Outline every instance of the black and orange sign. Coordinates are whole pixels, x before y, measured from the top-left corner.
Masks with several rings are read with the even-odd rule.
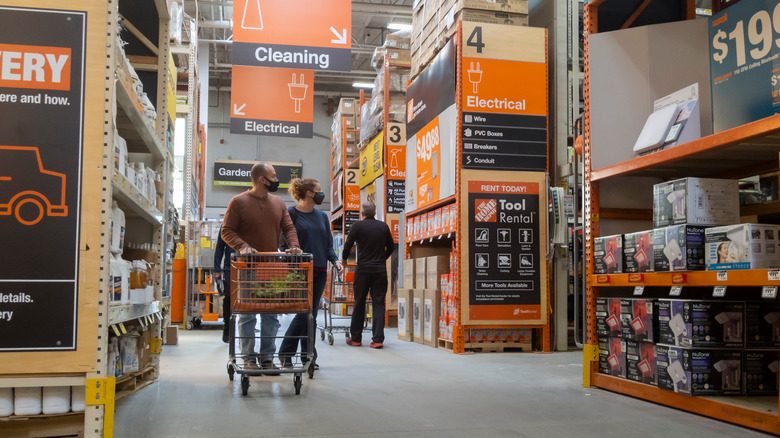
[[[543,297],[545,290],[542,265],[545,258],[540,250],[545,238],[542,234],[546,218],[540,208],[541,183],[534,181],[518,181],[512,176],[503,181],[469,180],[467,185],[468,193],[468,223],[465,229],[468,234],[468,281],[463,283],[468,289],[468,321],[499,321],[508,322],[537,321],[545,319]]]
[[[440,183],[439,185],[441,146],[441,136],[438,117],[436,117],[419,131],[416,135],[417,203],[416,207],[419,208],[439,200]]]
[[[388,156],[386,186],[386,204],[388,213],[398,213],[404,210],[405,206],[405,190],[406,168],[406,146],[387,145],[387,152]]]
[[[345,193],[344,200],[345,210],[350,211],[359,211],[361,202],[360,193],[360,189],[359,185],[347,184],[345,186],[344,195]]]
[[[233,4],[234,15],[232,61],[234,65],[242,65],[325,70],[347,71],[351,70],[351,11],[352,5],[350,0],[236,0]]]
[[[313,133],[313,87],[314,75],[312,70],[303,70],[259,67],[233,66],[231,101],[231,133],[276,136],[311,138]]]
[[[85,54],[87,13],[24,8],[0,7],[0,89],[0,187],[0,242],[4,250],[0,254],[0,310],[0,351],[77,350],[78,305],[79,281],[82,155],[84,151],[85,97]]]

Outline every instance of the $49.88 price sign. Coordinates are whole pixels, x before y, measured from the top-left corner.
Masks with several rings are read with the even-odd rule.
[[[714,131],[718,132],[769,116],[780,112],[780,4],[775,0],[744,0],[709,18],[710,66],[712,85],[713,115]]]
[[[418,208],[439,200],[440,182],[440,172],[441,142],[438,117],[435,118],[416,134],[416,150],[417,188],[418,192],[417,203]]]

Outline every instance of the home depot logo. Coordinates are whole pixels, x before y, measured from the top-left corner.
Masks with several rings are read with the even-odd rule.
[[[40,46],[0,44],[0,87],[70,91],[71,48]]]
[[[494,199],[475,199],[475,222],[497,222],[497,201]]]

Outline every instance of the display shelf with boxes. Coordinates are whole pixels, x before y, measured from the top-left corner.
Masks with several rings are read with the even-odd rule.
[[[692,8],[669,9],[661,23],[653,22],[657,17],[639,15],[639,22],[620,30],[611,13],[599,16],[601,5],[616,6],[614,1],[592,1],[585,5],[586,55],[584,162],[586,199],[584,212],[587,271],[586,311],[587,337],[584,353],[585,386],[594,386],[774,434],[780,433],[778,410],[778,369],[780,346],[775,340],[780,272],[778,229],[774,194],[768,204],[740,205],[742,195],[740,177],[753,181],[776,178],[780,148],[780,125],[777,114],[744,112],[744,104],[758,95],[750,90],[754,85],[735,74],[725,86],[710,58],[713,27],[732,26],[731,20],[753,15],[769,6],[761,0],[744,0],[707,20],[693,20]],[[647,128],[658,129],[661,109],[676,109],[664,136],[648,150],[639,148]],[[722,105],[723,90],[738,83],[745,89],[738,95],[732,94],[733,105]],[[636,54],[649,47],[648,58],[639,61]],[[640,214],[609,214],[617,208]],[[620,102],[631,99],[630,110]],[[727,119],[739,119],[740,123],[728,124]]]

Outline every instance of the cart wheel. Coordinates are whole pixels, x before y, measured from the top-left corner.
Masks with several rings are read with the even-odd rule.
[[[185,320],[184,325],[185,330],[192,330],[193,327],[191,322],[190,321],[186,321]]]
[[[242,395],[245,396],[248,394],[249,382],[249,377],[245,375],[242,375],[241,378]]]
[[[232,381],[234,380],[234,375],[235,371],[232,365],[229,364],[227,367],[228,377],[229,375],[229,380]]]
[[[333,345],[334,343],[334,337],[332,333],[329,333],[328,335],[328,339],[329,345]]]
[[[294,383],[295,391],[296,395],[300,395],[300,391],[302,386],[302,376],[299,374],[295,374],[294,377]]]
[[[192,321],[192,325],[196,328],[199,328],[201,325],[201,319],[196,317],[193,317]]]
[[[321,340],[325,341],[325,330],[322,330],[320,331],[321,335]]]
[[[312,360],[310,363],[309,361],[308,371],[308,375],[309,379],[313,379],[315,370],[314,363]]]

